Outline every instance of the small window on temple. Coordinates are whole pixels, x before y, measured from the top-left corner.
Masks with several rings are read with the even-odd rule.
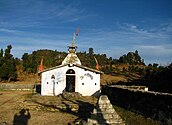
[[[84,83],[81,84],[84,85]]]
[[[95,85],[97,85],[96,82]]]
[[[47,83],[48,85],[48,82]]]

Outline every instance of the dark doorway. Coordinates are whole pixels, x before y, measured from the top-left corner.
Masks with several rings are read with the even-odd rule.
[[[73,69],[69,69],[66,73],[66,91],[69,92],[75,92],[75,71]]]

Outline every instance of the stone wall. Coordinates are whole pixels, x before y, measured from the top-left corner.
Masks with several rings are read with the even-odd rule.
[[[0,89],[3,90],[33,90],[33,89],[35,85],[36,84],[9,84],[3,83],[1,84],[0,85]]]
[[[129,87],[123,86],[103,86],[102,89],[102,93],[107,95],[111,102],[113,104],[121,107],[143,115],[148,118],[149,117],[155,120],[161,121],[163,124],[167,124],[171,125],[172,123],[172,94],[155,92],[145,91],[144,90],[130,89]]]

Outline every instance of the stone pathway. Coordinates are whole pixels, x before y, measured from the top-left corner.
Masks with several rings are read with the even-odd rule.
[[[96,107],[94,109],[92,115],[91,113],[91,118],[88,119],[87,125],[125,125],[124,121],[121,118],[117,113],[110,102],[110,101],[106,95],[104,95],[100,96],[100,97],[97,104],[96,103]]]

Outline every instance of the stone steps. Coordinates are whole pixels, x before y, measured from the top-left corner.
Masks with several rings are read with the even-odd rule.
[[[113,107],[113,106],[110,102],[110,101],[106,95],[102,95],[102,97],[101,95],[96,106],[94,109],[92,115],[91,113],[91,118],[88,119],[87,125],[108,125],[106,124],[115,125],[125,125],[124,121],[121,118],[117,113]]]

